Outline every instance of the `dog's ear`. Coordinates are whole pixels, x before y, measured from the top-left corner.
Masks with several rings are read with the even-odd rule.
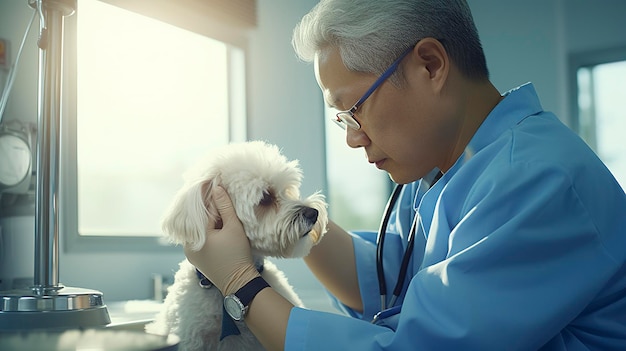
[[[212,179],[199,179],[189,183],[178,192],[162,223],[162,228],[170,242],[189,246],[192,250],[197,251],[204,245],[206,233],[208,226],[219,221],[218,217],[219,215],[212,198],[212,194],[215,183]]]

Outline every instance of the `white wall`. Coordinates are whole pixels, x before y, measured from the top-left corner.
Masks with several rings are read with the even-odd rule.
[[[305,176],[302,192],[306,194],[321,189],[325,184],[323,100],[313,73],[313,66],[298,60],[291,46],[291,36],[293,28],[299,20],[317,2],[312,0],[303,1],[281,0],[260,0],[258,11],[259,28],[251,33],[249,45],[250,52],[249,106],[249,139],[266,139],[283,147],[287,157],[300,160]]]
[[[533,82],[540,96],[544,109],[555,112],[566,124],[571,122],[568,75],[568,61],[570,54],[615,48],[626,48],[626,1],[618,0],[530,0],[520,1],[468,0],[474,16],[481,37],[493,83],[502,92],[529,81]]]
[[[622,0],[559,0],[564,13],[565,23],[565,41],[568,54],[598,50],[612,49],[617,47],[626,48],[626,2]]]
[[[559,26],[561,14],[557,12],[557,1],[534,0],[518,1],[503,1],[469,0],[482,41],[492,81],[499,90],[503,92],[530,81],[534,84],[542,100],[544,109],[553,111],[560,115],[564,113],[560,93],[560,87],[563,83],[565,71],[561,72],[562,68],[558,65],[563,60],[565,52]]]
[[[490,0],[469,0],[485,49],[492,79],[498,89],[504,91],[531,80],[536,85],[545,109],[554,111],[568,122],[567,58],[570,53],[618,46],[625,47],[626,0],[528,0],[523,2]],[[315,4],[315,0],[258,0],[259,27],[250,33],[248,74],[249,84],[249,139],[265,139],[282,146],[288,157],[300,159],[305,175],[303,194],[325,187],[323,112],[322,98],[314,79],[312,66],[299,62],[293,53],[290,42],[292,28],[302,15]],[[151,294],[150,275],[155,272],[162,273],[174,270],[178,261],[183,257],[181,252],[137,253],[90,253],[62,252],[60,272],[61,281],[66,285],[98,289],[104,292],[106,301],[149,298]],[[18,118],[29,121],[36,121],[37,69],[37,51],[35,45],[35,31],[32,30],[11,99],[6,112],[7,118]],[[10,39],[14,56],[31,13],[25,0],[0,0],[0,37]],[[319,288],[298,260],[281,264],[295,285],[304,289]],[[32,233],[32,228],[23,227],[24,234]],[[6,76],[0,73],[0,84]]]

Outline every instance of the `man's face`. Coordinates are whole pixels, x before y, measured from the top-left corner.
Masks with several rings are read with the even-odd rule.
[[[387,171],[395,183],[408,183],[422,177],[435,167],[439,167],[449,151],[452,140],[450,120],[444,117],[450,112],[445,108],[438,90],[433,88],[432,75],[427,66],[421,62],[416,52],[411,52],[401,63],[406,80],[401,87],[394,86],[390,80],[385,81],[364,103],[355,113],[355,117],[361,125],[361,130],[346,129],[346,143],[353,148],[362,147],[366,153],[367,160],[378,168]],[[350,71],[343,65],[338,49],[332,49],[326,53],[316,56],[315,63],[316,78],[328,105],[338,110],[349,110],[378,77],[374,75]]]

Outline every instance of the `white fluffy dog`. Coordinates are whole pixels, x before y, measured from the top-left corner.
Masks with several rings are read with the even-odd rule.
[[[289,161],[282,155],[277,147],[260,141],[253,141],[228,145],[222,149],[213,152],[186,175],[185,184],[176,196],[163,221],[163,229],[171,242],[190,246],[196,250],[204,246],[206,229],[219,216],[212,199],[212,190],[219,185],[223,186],[232,200],[235,211],[242,223],[251,244],[254,261],[262,276],[277,292],[297,306],[303,305],[281,271],[264,257],[302,257],[308,254],[312,246],[318,243],[326,231],[328,219],[323,195],[318,193],[301,200],[299,188],[303,177],[297,161]],[[223,317],[232,320],[223,310],[223,295],[205,279],[203,288],[199,283],[203,278],[187,260],[183,260],[165,299],[163,309],[156,317],[154,322],[146,326],[146,332],[164,335],[172,332],[181,338],[179,349],[184,351],[199,350],[263,350],[262,346],[243,322],[235,322],[241,334],[228,336],[220,340]]]

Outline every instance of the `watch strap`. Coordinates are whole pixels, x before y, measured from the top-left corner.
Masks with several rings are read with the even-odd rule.
[[[245,307],[248,307],[256,295],[262,290],[270,286],[262,277],[258,276],[247,283],[234,294],[240,301]]]

